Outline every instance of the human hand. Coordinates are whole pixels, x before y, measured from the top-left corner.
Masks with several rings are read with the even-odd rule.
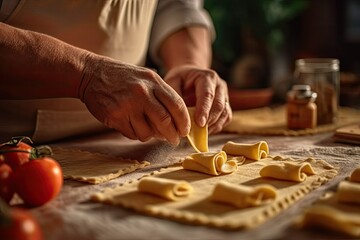
[[[79,89],[79,96],[86,105],[89,110],[96,118],[107,126],[117,130],[130,139],[138,139],[141,141],[146,141],[153,137],[165,139],[171,143],[177,145],[182,137],[186,136],[190,129],[190,121],[184,101],[179,95],[154,72],[148,69],[126,64],[107,58],[94,55],[89,55],[85,68],[81,85]]]
[[[213,133],[220,132],[230,121],[232,117],[232,111],[228,101],[229,98],[227,85],[225,81],[220,78],[215,71],[208,69],[201,68],[191,65],[184,65],[172,69],[168,72],[164,79],[167,83],[175,89],[184,100],[188,106],[195,106],[196,111],[195,114],[195,122],[201,127],[208,123],[209,129],[209,133]]]

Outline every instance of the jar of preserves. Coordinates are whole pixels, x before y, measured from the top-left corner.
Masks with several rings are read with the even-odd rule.
[[[300,130],[298,129],[315,128],[317,125],[317,106],[315,102],[317,97],[317,93],[311,91],[311,87],[308,85],[294,85],[291,90],[287,94],[287,126],[289,129]]]

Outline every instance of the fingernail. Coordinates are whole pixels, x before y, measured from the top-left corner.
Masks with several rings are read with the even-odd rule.
[[[200,127],[204,127],[206,123],[206,119],[203,115],[203,117],[201,117],[200,122]]]
[[[172,145],[177,146],[178,146],[180,142],[180,138],[179,137],[175,137],[177,138],[172,141],[171,142]]]

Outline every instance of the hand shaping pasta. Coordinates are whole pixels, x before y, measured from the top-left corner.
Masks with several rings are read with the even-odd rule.
[[[121,63],[112,59],[95,55],[89,55],[84,72],[84,76],[79,91],[79,96],[86,105],[91,113],[100,121],[109,127],[117,130],[130,139],[138,139],[142,141],[146,141],[152,137],[163,138],[173,144],[178,144],[181,137],[186,136],[190,129],[190,121],[185,103],[181,97],[154,72],[148,69],[131,65]]]
[[[230,106],[228,103],[228,91],[226,82],[219,77],[213,70],[201,68],[193,65],[181,65],[183,66],[176,67],[170,70],[165,77],[164,80],[177,91],[184,100],[187,106],[196,106],[195,119],[196,123],[202,128],[208,122],[209,129],[209,133],[215,133],[221,131],[225,125],[229,123],[232,117],[232,111]]]

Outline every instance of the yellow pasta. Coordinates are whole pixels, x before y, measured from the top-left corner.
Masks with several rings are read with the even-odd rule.
[[[354,213],[344,212],[335,208],[330,206],[322,205],[318,204],[313,206],[306,211],[302,220],[300,223],[300,227],[318,227],[335,231],[345,233],[352,236],[356,237],[360,237],[360,216],[358,213]]]
[[[302,182],[306,180],[307,176],[308,175],[312,175],[316,174],[311,165],[310,163],[304,162],[300,164],[286,162],[280,165],[269,165],[262,168],[259,173],[263,177],[269,177],[282,180],[286,180],[298,182]]]
[[[355,182],[360,182],[360,167],[359,167],[353,171],[350,177],[350,181]]]
[[[263,158],[266,158],[269,152],[269,148],[267,143],[264,141],[260,141],[254,144],[247,144],[235,143],[231,141],[229,141],[223,146],[222,150],[226,152],[227,154],[239,156],[244,156],[247,158],[255,160],[259,160]]]
[[[238,208],[242,208],[253,207],[263,205],[271,202],[275,199],[277,195],[277,191],[273,186],[266,184],[262,184],[255,186],[251,186],[239,185],[226,182],[223,181],[218,183],[215,187],[213,192],[210,198],[210,200],[215,202],[219,202],[231,205]]]
[[[199,127],[195,122],[195,107],[190,107],[192,108],[188,108],[189,116],[190,114],[191,124],[191,128],[189,133],[187,136],[187,138],[190,144],[194,149],[197,152],[208,152],[208,125],[207,125],[203,127]]]
[[[192,186],[188,182],[184,181],[175,180],[162,178],[148,177],[144,177],[139,181],[138,186],[138,191],[152,194],[169,200],[176,201],[180,199],[188,196],[193,190]]]
[[[360,184],[355,182],[343,181],[339,183],[337,191],[337,197],[339,202],[348,203],[355,203],[360,204]]]
[[[183,167],[184,169],[196,171],[212,175],[216,175],[225,174],[231,173],[237,170],[237,163],[235,160],[227,161],[227,155],[224,151],[217,152],[195,153],[185,158],[183,162]]]

